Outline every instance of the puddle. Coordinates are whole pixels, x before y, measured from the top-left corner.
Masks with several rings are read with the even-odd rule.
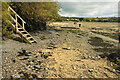
[[[104,39],[97,37],[91,37],[88,41],[89,44],[95,47],[95,48],[92,49],[98,52],[102,52],[104,54],[100,55],[102,58],[104,58],[110,54],[113,53],[117,53],[118,52],[118,48],[114,46],[114,45],[109,42],[106,42],[102,40]]]
[[[118,34],[116,33],[110,33],[112,34],[108,33],[102,32],[91,31],[91,32],[103,35],[114,39],[118,40]]]
[[[107,60],[113,63],[114,63],[113,68],[119,70],[120,70],[120,56],[118,52],[118,48],[114,46],[114,45],[109,42],[106,42],[102,40],[104,39],[97,37],[91,37],[88,41],[88,43],[93,46],[95,47],[92,49],[98,52],[102,52],[103,53],[98,55],[102,58],[107,58]],[[109,62],[108,65],[111,65]]]
[[[106,47],[113,47],[115,45],[108,43],[110,42],[104,42],[102,38],[96,37],[91,37],[88,41],[89,44],[93,46],[97,46]]]

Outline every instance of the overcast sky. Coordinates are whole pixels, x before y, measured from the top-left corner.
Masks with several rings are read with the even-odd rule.
[[[118,14],[118,0],[104,0],[104,2],[102,2],[99,0],[88,0],[90,1],[86,0],[87,1],[83,0],[73,0],[75,1],[71,0],[66,0],[66,2],[64,2],[65,0],[64,1],[60,0],[62,1],[59,0],[60,4],[61,2],[61,8],[62,6],[61,10],[60,15],[64,16],[73,17],[98,17],[96,16],[101,17],[112,17],[116,16],[117,18]]]

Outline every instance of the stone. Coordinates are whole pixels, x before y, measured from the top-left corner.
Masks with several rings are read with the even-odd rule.
[[[100,59],[102,57],[99,56],[96,58]]]
[[[76,35],[76,37],[79,37],[79,35]]]
[[[46,38],[47,37],[43,36],[39,39],[43,40],[46,39]]]
[[[14,77],[16,78],[20,78],[21,76],[19,74]]]
[[[21,77],[25,75],[23,74],[19,74]]]
[[[53,49],[53,47],[47,47],[47,49]]]
[[[41,57],[44,57],[46,60],[48,57],[48,55],[43,55],[42,53]]]
[[[89,56],[87,57],[91,59],[91,56]]]
[[[53,66],[51,70],[55,72],[56,72],[56,70]]]
[[[72,69],[76,70],[77,68],[76,67],[72,65]]]
[[[92,72],[93,72],[93,69],[90,69],[87,71]]]
[[[59,68],[59,71],[62,72],[64,70],[61,68]]]
[[[41,75],[38,75],[38,78],[42,78]]]
[[[54,44],[53,48],[57,48],[59,46],[55,45]]]
[[[15,63],[17,61],[15,60],[11,60]]]
[[[86,59],[84,55],[81,59]]]
[[[52,73],[49,72],[47,72],[42,75],[45,77],[46,77],[50,75]]]
[[[69,47],[66,49],[70,50],[72,48]]]
[[[66,50],[70,50],[72,48],[69,47],[67,48],[62,48]]]
[[[29,67],[28,66],[25,67],[28,71]]]
[[[35,65],[34,67],[36,68],[40,68],[40,65]]]
[[[107,77],[108,77],[110,76],[106,73],[103,74]]]
[[[96,60],[95,57],[91,57],[91,60]]]
[[[113,69],[114,72],[117,70]]]
[[[31,59],[34,57],[30,56],[27,58]]]
[[[115,71],[118,72],[120,75],[120,71],[118,70]]]
[[[32,74],[33,79],[34,78],[38,78],[38,77],[36,74]]]
[[[110,66],[113,66],[113,63],[111,61]]]
[[[31,60],[30,64],[34,64]]]
[[[39,56],[40,54],[41,53],[37,53],[35,54]]]

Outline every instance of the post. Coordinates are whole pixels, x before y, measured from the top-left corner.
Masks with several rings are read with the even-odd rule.
[[[15,13],[16,23],[16,34],[18,30],[17,18],[17,15]]]
[[[8,13],[10,11],[8,6]]]
[[[23,44],[23,35],[21,35],[22,42]]]
[[[22,20],[23,30],[24,28],[24,22]]]

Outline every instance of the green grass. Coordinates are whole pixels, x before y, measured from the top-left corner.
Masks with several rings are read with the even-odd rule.
[[[23,41],[24,41],[29,44],[31,44],[29,41],[24,38],[23,37]]]
[[[86,33],[80,30],[68,30],[72,32],[83,36],[83,35]]]

